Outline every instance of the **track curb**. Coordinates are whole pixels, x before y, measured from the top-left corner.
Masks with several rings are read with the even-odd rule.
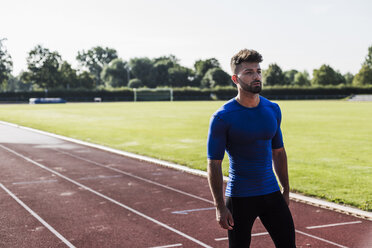
[[[46,135],[71,142],[106,151],[116,154],[152,163],[174,169],[188,173],[204,177],[207,178],[207,172],[191,168],[181,165],[157,159],[124,151],[88,142],[52,133],[7,122],[3,121],[0,121],[0,124],[6,125],[42,134]],[[339,212],[372,221],[372,213],[355,208],[334,203],[323,200],[316,198],[306,196],[296,193],[290,193],[290,198],[296,202],[300,202],[319,207]],[[228,177],[224,176],[225,183],[228,179]]]

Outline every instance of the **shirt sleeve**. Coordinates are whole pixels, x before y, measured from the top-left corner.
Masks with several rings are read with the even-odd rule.
[[[277,130],[273,138],[272,139],[272,149],[277,149],[283,147],[284,145],[281,129],[281,111],[279,106],[277,104],[276,106],[276,111],[277,125]]]
[[[227,125],[222,119],[215,115],[213,115],[210,122],[208,137],[207,142],[207,153],[208,159],[217,160],[222,160],[224,156],[225,152],[226,144],[227,136],[226,138],[227,130]]]

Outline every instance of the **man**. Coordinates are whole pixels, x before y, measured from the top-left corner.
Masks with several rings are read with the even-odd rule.
[[[229,246],[241,248],[250,246],[251,238],[251,230],[255,220],[258,216],[278,248],[290,248],[295,247],[295,232],[292,217],[288,207],[289,201],[289,189],[286,152],[284,148],[280,126],[281,122],[281,112],[278,105],[259,95],[262,87],[260,62],[262,62],[262,57],[257,51],[244,49],[231,58],[232,79],[238,89],[238,95],[226,103],[212,116],[208,136],[208,180],[216,208],[216,218],[221,227],[228,230]],[[226,190],[226,204],[223,195],[223,179],[221,167],[225,149],[229,157],[229,179]],[[283,190],[282,194],[274,173],[272,163]]]

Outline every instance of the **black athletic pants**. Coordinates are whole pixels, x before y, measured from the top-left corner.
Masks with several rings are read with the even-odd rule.
[[[229,248],[245,248],[250,246],[251,238],[251,229],[256,218],[259,217],[261,221],[269,233],[277,248],[295,248],[295,231],[292,216],[288,207],[280,191],[278,191],[267,195],[248,197],[226,197],[226,205],[232,214],[234,221],[234,225],[233,230],[228,230],[229,244]]]

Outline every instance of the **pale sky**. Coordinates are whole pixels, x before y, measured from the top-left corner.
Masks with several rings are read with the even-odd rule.
[[[7,38],[5,45],[13,60],[14,66],[13,75],[27,69],[26,60],[29,51],[38,44],[57,52],[77,69],[76,57],[79,50],[87,50],[98,45],[116,49],[120,58],[127,61],[131,58],[145,56],[151,58],[172,54],[179,58],[181,65],[191,68],[196,60],[214,57],[218,59],[223,69],[230,73],[229,65],[230,57],[243,48],[255,49],[263,55],[264,61],[261,66],[264,70],[271,63],[276,63],[284,70],[295,69],[308,71],[311,75],[313,70],[326,63],[342,73],[350,72],[354,74],[358,72],[372,42],[372,1],[368,0],[260,0],[224,0],[107,0],[103,1],[93,0],[0,0],[0,38]]]

